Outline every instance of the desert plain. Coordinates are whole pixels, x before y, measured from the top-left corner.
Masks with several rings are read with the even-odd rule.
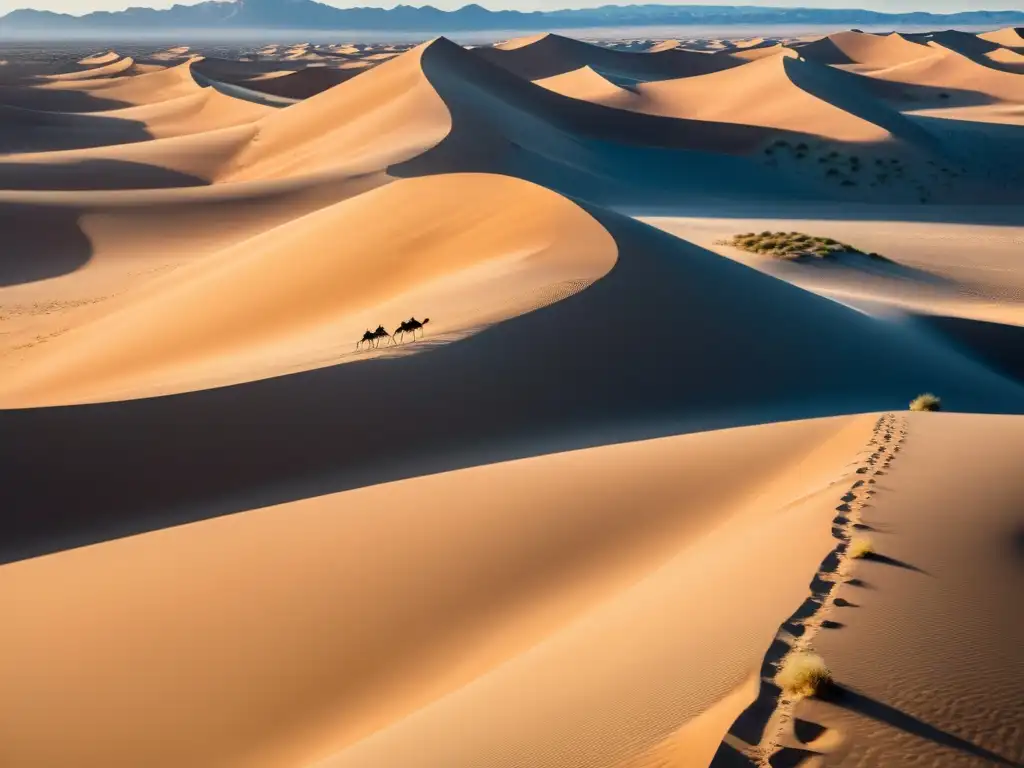
[[[1024,30],[835,35],[785,38],[583,41],[551,33],[469,48],[442,37],[419,45],[359,43],[91,48],[0,46],[0,764],[6,767],[633,768],[1021,766],[1024,755]],[[784,667],[816,656],[832,679],[810,693],[786,686]],[[908,409],[925,392],[941,397],[941,410]]]

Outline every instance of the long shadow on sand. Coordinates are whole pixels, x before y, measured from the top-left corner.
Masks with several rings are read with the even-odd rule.
[[[566,194],[604,205],[628,202],[655,205],[708,196],[759,198],[771,197],[809,201],[814,194],[743,157],[773,138],[786,138],[795,143],[814,140],[810,134],[770,130],[760,127],[648,115],[577,100],[525,81],[442,38],[422,53],[422,71],[452,114],[452,132],[437,146],[414,159],[388,169],[396,176],[414,176],[455,172],[488,172],[520,177]]]
[[[998,754],[985,749],[967,740],[929,724],[897,708],[841,685],[833,685],[824,698],[829,702],[838,706],[945,747],[960,751],[996,765],[1020,767],[1021,764],[1010,760]]]
[[[0,189],[6,190],[39,191],[82,191],[158,189],[207,186],[209,182],[193,175],[144,163],[116,160],[94,159],[48,164],[34,163],[0,162]]]
[[[0,104],[33,110],[48,112],[60,112],[83,113],[114,110],[134,106],[130,103],[102,96],[86,91],[47,89],[29,86],[7,85],[0,85]]]
[[[932,315],[915,316],[914,321],[932,333],[940,336],[966,354],[1018,381],[1024,383],[1024,327],[963,318]]]
[[[23,204],[0,203],[0,229],[6,241],[0,249],[0,286],[9,286],[52,278],[75,271],[88,263],[93,253],[92,244],[79,225],[79,212],[72,209]]]
[[[153,136],[142,121],[100,115],[84,114],[53,113],[0,105],[0,155],[81,149],[141,142],[151,140]],[[8,188],[5,183],[0,183],[0,188]]]
[[[1024,390],[951,351],[906,338],[889,325],[728,260],[635,221],[605,212],[595,212],[619,245],[620,258],[610,273],[582,292],[459,341],[418,354],[353,363],[228,387],[144,400],[0,412],[0,561],[9,561],[176,524],[403,478],[576,448],[747,424],[905,407],[908,397],[933,386],[962,410],[1024,412]]]

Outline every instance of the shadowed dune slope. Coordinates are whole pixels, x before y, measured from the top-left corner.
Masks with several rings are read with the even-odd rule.
[[[997,70],[979,63],[953,50],[935,47],[935,55],[871,73],[871,77],[889,83],[905,84],[911,88],[922,87],[959,91],[991,103],[1024,103],[1024,79],[1014,73]]]
[[[449,468],[519,455],[524,446],[558,449],[628,438],[776,420],[901,407],[913,394],[934,388],[964,409],[1019,412],[1024,406],[1022,388],[911,328],[893,326],[617,215],[592,211],[612,236],[620,256],[611,271],[586,289],[458,340],[439,339],[419,354],[388,353],[376,359],[331,366],[356,341],[334,315],[334,290],[317,282],[345,272],[343,252],[322,246],[302,258],[269,247],[246,258],[246,249],[198,271],[194,282],[182,271],[151,287],[149,301],[54,340],[6,386],[4,405],[53,403],[109,395],[145,371],[161,369],[165,388],[196,386],[167,364],[174,359],[201,363],[203,350],[283,350],[319,327],[324,368],[231,387],[122,403],[0,412],[0,426],[9,438],[0,449],[14,479],[7,485],[10,552],[58,546],[55,529],[74,539],[98,528],[129,531],[242,508],[296,498],[295,493],[327,492],[428,471]],[[377,274],[378,293],[354,301],[382,323],[421,311],[444,323],[429,307],[433,282],[421,302],[388,301],[387,273]],[[251,330],[252,312],[286,300],[293,285],[325,298]],[[153,490],[144,467],[177,466],[182,482]],[[230,282],[230,276],[288,262],[288,280],[273,268],[260,283]],[[256,356],[234,370],[207,369],[234,377],[271,374]],[[395,184],[381,193],[420,188],[430,203],[440,179]],[[85,480],[102,474],[98,459],[122,468],[117,486]],[[68,482],[54,485],[40,468],[58,461]],[[227,280],[234,300],[211,299],[210,286]],[[503,179],[515,195],[533,196],[533,186]],[[415,254],[416,231],[391,230]],[[221,330],[206,340],[195,336],[203,321]],[[418,251],[431,260],[453,258],[443,249]],[[64,436],[58,445],[32,438],[57,432]],[[589,222],[581,232],[600,238],[601,227]],[[369,392],[385,411],[361,405]],[[448,222],[456,227],[461,196]],[[680,333],[699,323],[702,334]]]
[[[800,598],[829,538],[830,485],[869,437],[871,416],[761,426],[620,445],[485,466],[306,500],[4,566],[0,574],[8,612],[0,665],[8,694],[0,705],[0,734],[12,763],[165,767],[192,765],[300,766],[328,759],[331,766],[613,765],[722,701],[727,715],[745,703],[744,679],[756,668],[776,626]],[[190,476],[172,464],[153,465],[148,484],[171,488]],[[697,722],[690,745],[710,755],[721,734]],[[745,611],[723,610],[716,590],[744,593]],[[494,422],[502,414],[477,412],[475,418]],[[340,432],[336,444],[356,440],[355,434]],[[282,457],[291,447],[275,443]]]
[[[843,629],[820,634],[816,644],[844,690],[827,702],[804,702],[796,715],[844,737],[822,760],[822,766],[864,768],[877,765],[1020,765],[1024,759],[1024,698],[1024,667],[1020,662],[1022,626],[1015,606],[1024,587],[1024,524],[1019,501],[1024,493],[1018,458],[1024,450],[1024,417],[959,414],[909,414],[907,441],[882,480],[884,491],[862,515],[880,558],[858,561],[854,573],[867,587],[842,586],[841,596],[857,606],[837,611]]]
[[[523,80],[442,38],[409,52],[354,79],[259,121],[257,139],[239,155],[225,179],[238,180],[327,172],[366,173],[386,170],[397,177],[457,172],[496,173],[524,178],[565,193],[598,201],[676,201],[688,195],[800,195],[800,191],[747,160],[720,153],[744,152],[765,142],[765,129],[643,115],[569,98]],[[732,180],[742,174],[743,186]]]
[[[673,48],[641,53],[617,51],[553,34],[544,34],[490,47],[483,47],[472,50],[475,55],[501,67],[524,79],[535,80],[559,75],[587,66],[605,75],[630,81],[644,81],[693,76],[736,66],[741,62]]]
[[[639,98],[609,102],[625,108],[674,117],[756,126],[796,132],[803,131],[842,141],[879,142],[895,137],[917,143],[927,143],[930,139],[921,129],[878,100],[860,84],[859,78],[827,68],[814,62],[796,60],[788,56],[776,56],[748,63],[741,67],[700,77],[641,84],[635,89]]]
[[[388,181],[377,176],[315,180],[297,179],[238,185],[201,186],[204,180],[143,164],[87,162],[52,166],[58,182],[87,191],[0,191],[0,222],[5,234],[4,250],[0,253],[0,285],[13,285],[67,275],[83,269],[105,273],[134,272],[136,264],[176,265],[206,256],[310,212],[362,193]],[[43,165],[21,166],[20,180],[26,187],[54,180]],[[98,173],[112,184],[138,183],[144,189],[107,191],[95,189]],[[174,189],[153,189],[162,184]],[[68,287],[77,296],[81,291]]]
[[[974,34],[951,29],[942,31],[918,35],[908,35],[907,37],[920,44],[936,46],[952,50],[969,57],[976,57],[1003,49],[1001,45]]]
[[[194,93],[158,103],[107,111],[95,114],[83,113],[50,112],[0,106],[0,113],[4,118],[0,123],[0,152],[15,153],[60,151],[119,145],[154,139],[199,134],[254,122],[270,112],[271,108],[227,96],[211,88],[204,88]],[[6,174],[0,169],[0,187],[10,188],[3,178]],[[16,163],[30,162],[27,157],[12,159]],[[99,179],[100,184],[107,180]]]
[[[105,190],[153,189],[194,186],[208,184],[217,179],[228,161],[252,140],[256,130],[250,125],[243,125],[202,133],[149,141],[141,129],[129,123],[139,133],[132,142],[83,149],[20,154],[7,161],[0,160],[0,187],[9,190]]]
[[[796,46],[800,55],[822,64],[835,65],[859,65],[871,69],[885,68],[927,57],[932,54],[928,47],[911,41],[896,33],[886,36],[882,36],[851,31],[833,34],[819,40]]]
[[[195,93],[201,88],[191,76],[189,60],[181,64],[157,71],[89,80],[52,81],[32,86],[0,86],[0,104],[43,111],[66,112],[98,112],[145,104],[151,104]]]
[[[94,54],[86,57],[77,62],[79,65],[91,67],[100,66],[116,62],[122,57],[114,49],[106,52]]]
[[[42,80],[53,82],[69,82],[107,78],[131,74],[135,66],[134,60],[129,57],[123,57],[99,66],[95,66],[77,71],[44,76]]]
[[[54,82],[38,87],[44,93],[50,91],[58,92],[65,91],[84,93],[100,98],[134,105],[149,104],[194,93],[199,87],[192,78],[190,68],[192,63],[186,62],[175,66],[161,70],[137,75],[121,76],[94,80],[63,82]]]
[[[305,99],[320,93],[363,73],[364,68],[310,67],[299,71],[283,74],[279,76],[260,76],[240,81],[239,84],[247,88],[261,92],[293,99]]]

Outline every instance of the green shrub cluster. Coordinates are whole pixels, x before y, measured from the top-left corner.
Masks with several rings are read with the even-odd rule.
[[[863,254],[863,252],[851,245],[826,237],[818,237],[796,232],[775,232],[766,231],[759,233],[744,233],[736,236],[726,243],[749,252],[790,259],[810,256],[824,258],[840,254]],[[883,258],[877,254],[865,254],[875,258]]]

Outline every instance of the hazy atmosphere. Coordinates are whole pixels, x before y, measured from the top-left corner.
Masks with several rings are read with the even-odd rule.
[[[985,0],[981,2],[966,0],[931,0],[927,4],[916,0],[816,0],[804,3],[786,2],[782,0],[737,0],[733,2],[712,1],[699,3],[689,2],[678,4],[711,5],[738,5],[776,7],[859,8],[889,12],[926,11],[942,13],[984,9],[995,10],[1015,10],[1023,8],[1019,0]],[[130,6],[168,8],[175,4],[189,5],[196,4],[196,0],[0,0],[0,11],[29,8],[75,14],[98,10],[122,10]],[[594,7],[611,4],[629,5],[625,2],[611,3],[606,0],[575,0],[567,3],[562,0],[496,0],[479,3],[488,8],[526,11]],[[367,1],[353,2],[333,2],[326,0],[326,4],[341,7],[369,6],[390,8],[398,4],[393,2],[376,3]],[[452,10],[466,5],[465,0],[437,0],[431,3],[410,3],[414,5],[428,5],[447,10]],[[657,4],[672,5],[671,0],[658,0]]]

